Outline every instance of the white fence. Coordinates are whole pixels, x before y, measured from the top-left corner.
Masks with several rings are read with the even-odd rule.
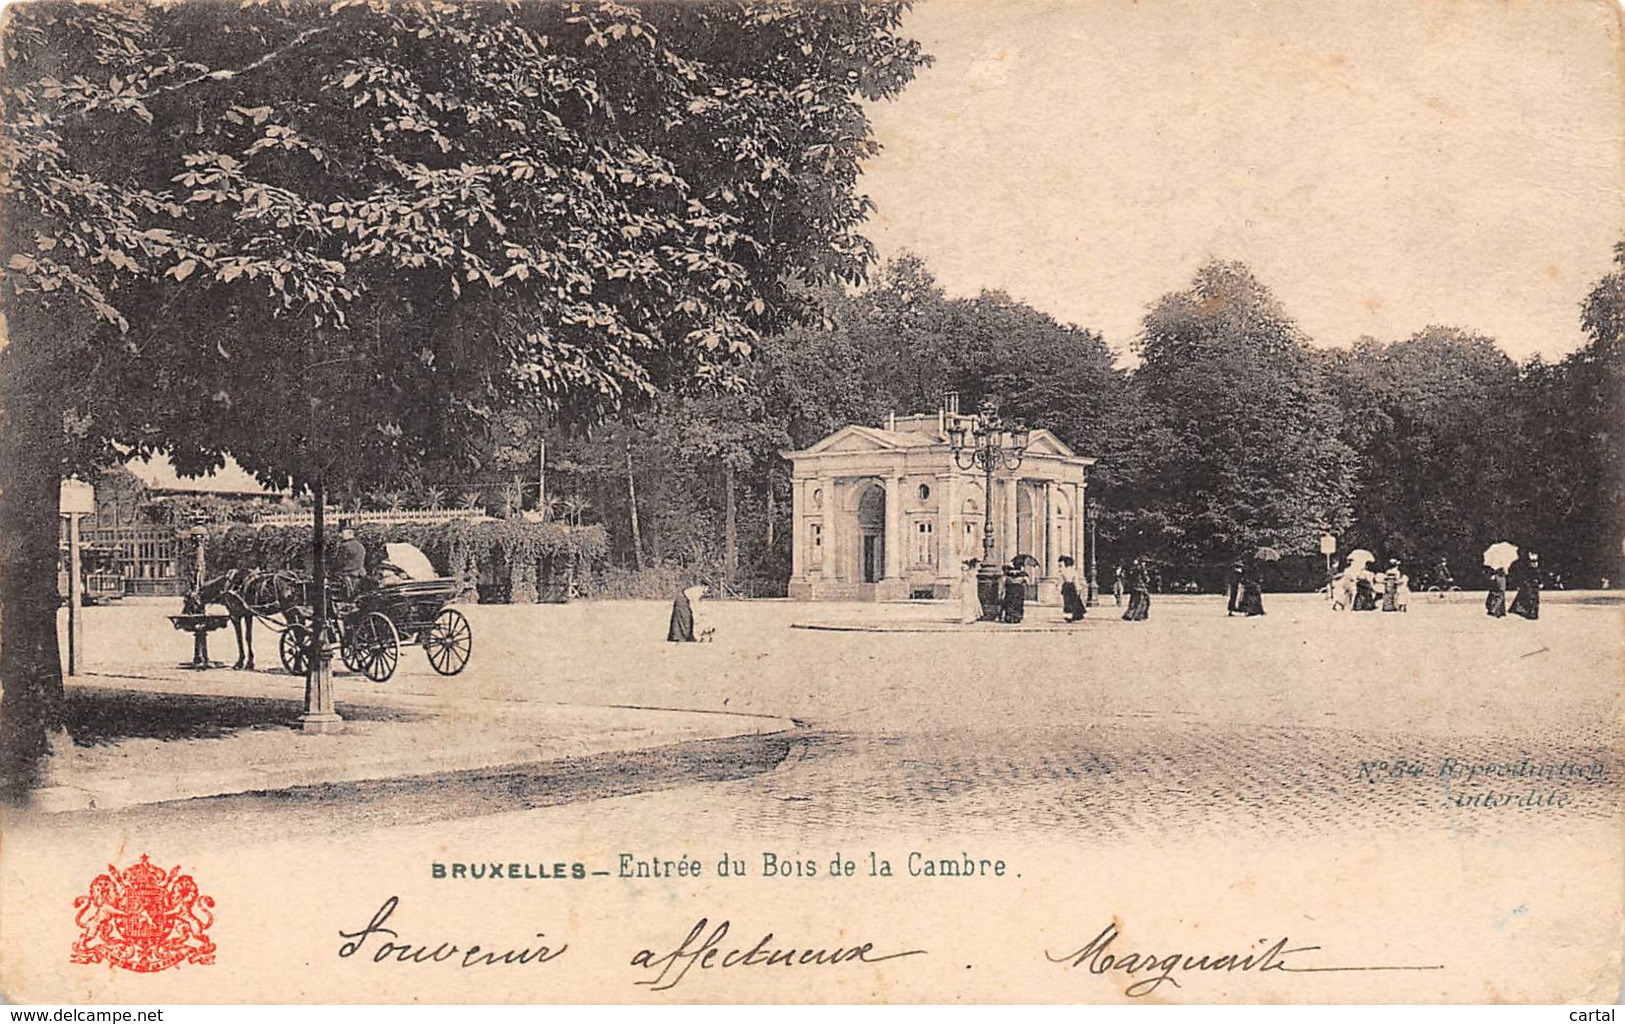
[[[487,521],[493,518],[482,510],[452,509],[440,510],[348,511],[328,507],[325,511],[326,522],[333,526],[342,520],[357,524],[372,523],[393,524],[408,523],[437,524],[459,520],[474,521]],[[309,511],[292,513],[266,513],[248,526],[306,526],[313,525],[313,513]]]

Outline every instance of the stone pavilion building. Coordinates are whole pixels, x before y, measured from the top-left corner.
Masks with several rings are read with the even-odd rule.
[[[883,428],[848,425],[804,450],[780,452],[793,466],[793,557],[789,597],[801,600],[895,600],[956,597],[965,560],[982,556],[985,479],[981,469],[962,470],[956,463],[947,432],[951,414],[945,410],[933,414],[890,417]],[[1040,602],[1059,601],[1058,558],[1070,554],[1084,568],[1086,478],[1095,459],[1079,456],[1047,430],[1034,429],[1017,470],[998,469],[993,477],[992,508],[995,558],[1005,564],[1018,555],[1031,555],[1038,565],[1032,572]]]

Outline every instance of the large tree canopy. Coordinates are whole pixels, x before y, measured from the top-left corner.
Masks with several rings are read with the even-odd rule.
[[[1547,564],[1580,585],[1590,585],[1603,575],[1615,581],[1625,579],[1625,399],[1625,242],[1615,246],[1616,269],[1595,284],[1582,309],[1581,323],[1590,338],[1586,346],[1553,365],[1535,364],[1526,368],[1520,415],[1523,446],[1515,478],[1522,511],[1523,540],[1545,552]]]
[[[671,388],[726,377],[762,332],[786,326],[806,285],[860,279],[871,251],[857,231],[870,204],[855,188],[860,162],[876,150],[862,103],[896,94],[926,58],[896,30],[906,2],[749,0],[708,4],[452,3],[430,0],[141,4],[46,2],[7,7],[0,122],[6,317],[11,344],[3,359],[7,454],[0,466],[0,528],[9,539],[3,664],[8,727],[50,719],[59,684],[53,628],[55,524],[47,515],[59,476],[129,450],[169,449],[182,470],[205,469],[226,450],[268,481],[380,480],[480,435],[506,407],[525,406],[584,421]]]
[[[895,35],[901,4],[462,4],[340,1],[332,4],[14,5],[6,37],[6,261],[18,316],[45,310],[54,323],[80,304],[106,329],[82,328],[75,416],[87,438],[179,447],[182,458],[229,447],[248,467],[276,477],[323,469],[331,446],[309,430],[344,437],[351,470],[390,468],[394,454],[436,450],[514,400],[596,415],[666,384],[712,376],[791,314],[789,281],[857,280],[870,252],[856,232],[869,204],[854,188],[859,162],[875,150],[859,99],[891,96],[922,61],[916,44]],[[139,404],[107,400],[132,377],[157,385]],[[313,392],[315,418],[294,413],[289,399]]]
[[[1200,269],[1188,290],[1163,296],[1149,311],[1136,349],[1142,361],[1132,378],[1145,433],[1137,441],[1140,464],[1130,470],[1139,483],[1131,492],[1131,544],[1187,566],[1216,566],[1265,543],[1290,552],[1313,552],[1320,531],[1339,528],[1347,521],[1354,452],[1335,435],[1335,410],[1319,383],[1300,332],[1266,288],[1241,264],[1213,262]]]
[[[1472,568],[1488,543],[1519,536],[1518,494],[1513,464],[1519,433],[1514,391],[1518,383],[1518,367],[1490,339],[1454,328],[1428,327],[1406,341],[1386,345],[1365,338],[1349,350],[1331,350],[1320,355],[1327,385],[1338,398],[1340,437],[1362,456],[1356,480],[1353,531],[1342,547],[1377,548],[1424,571],[1445,557],[1458,573]]]

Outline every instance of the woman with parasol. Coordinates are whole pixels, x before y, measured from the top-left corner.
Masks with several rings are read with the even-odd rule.
[[[1354,594],[1352,611],[1367,611],[1374,610],[1378,607],[1375,585],[1375,577],[1369,566],[1376,556],[1362,549],[1350,553],[1350,569],[1354,576]]]
[[[1507,570],[1518,558],[1519,552],[1516,546],[1504,541],[1493,544],[1484,552],[1483,561],[1484,565],[1491,570],[1490,584],[1485,603],[1487,615],[1502,619],[1507,613],[1506,590]]]

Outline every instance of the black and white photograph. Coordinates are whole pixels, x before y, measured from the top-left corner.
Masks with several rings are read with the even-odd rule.
[[[1618,1001],[1625,922],[1625,17],[1615,0],[1292,0],[12,0],[0,20],[0,996],[17,1005],[354,1004],[1571,1004],[1580,1011]]]

